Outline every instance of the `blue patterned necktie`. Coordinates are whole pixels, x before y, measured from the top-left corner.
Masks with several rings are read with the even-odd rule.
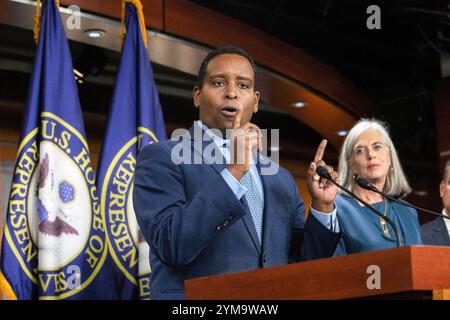
[[[264,205],[260,194],[257,186],[249,170],[241,179],[240,183],[248,189],[245,195],[253,220],[260,243],[261,243],[262,230],[263,216],[263,209]]]

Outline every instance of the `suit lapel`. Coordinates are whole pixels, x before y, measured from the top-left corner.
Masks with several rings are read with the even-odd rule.
[[[204,135],[204,131],[195,123],[191,127],[189,131],[191,136],[192,146],[192,159],[194,164],[196,164],[200,161],[201,165],[205,163],[212,167],[219,175],[226,166],[226,162],[223,156],[220,153],[220,156],[212,159],[208,159],[208,157],[204,157],[205,149],[209,152],[211,147],[216,146],[212,140],[203,139],[204,136],[207,137],[207,135]]]
[[[440,217],[434,220],[433,227],[434,225],[432,236],[438,245],[445,245],[449,246],[450,244],[450,239],[445,223],[444,218]]]
[[[191,136],[192,142],[192,148],[194,164],[196,159],[201,159],[202,163],[208,164],[212,168],[213,168],[218,175],[226,168],[225,160],[222,155],[222,160],[217,163],[214,161],[209,161],[207,158],[203,157],[205,149],[212,143],[215,142],[203,139],[203,131],[198,125],[194,123],[191,127],[189,131]],[[261,254],[261,247],[256,231],[252,216],[250,212],[248,204],[244,196],[239,200],[244,207],[247,212],[243,217],[243,221],[247,230],[256,249],[259,255]],[[193,128],[196,126],[198,128]]]

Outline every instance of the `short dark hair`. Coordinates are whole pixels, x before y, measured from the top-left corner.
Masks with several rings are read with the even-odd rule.
[[[203,60],[199,69],[197,80],[195,85],[201,88],[203,87],[207,68],[211,60],[215,57],[219,55],[226,54],[234,54],[239,55],[246,58],[250,63],[252,67],[254,74],[255,79],[256,77],[256,67],[254,61],[248,52],[238,47],[229,45],[231,46],[225,46],[219,47],[208,53],[208,54]]]

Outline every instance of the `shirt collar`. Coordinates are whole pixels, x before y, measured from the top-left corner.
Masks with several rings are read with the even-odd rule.
[[[224,138],[220,136],[215,133],[211,130],[204,124],[203,125],[202,121],[196,121],[197,125],[206,133],[217,146],[222,147],[229,147],[230,141],[230,139],[222,139]]]
[[[447,229],[450,233],[450,220],[445,218],[443,218],[444,221]],[[447,213],[445,209],[445,207],[442,211],[442,215],[443,214],[447,216],[450,216],[450,214]]]

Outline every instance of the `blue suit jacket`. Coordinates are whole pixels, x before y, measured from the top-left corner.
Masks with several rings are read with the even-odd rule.
[[[421,234],[424,244],[429,245],[450,246],[450,238],[443,217],[439,217],[426,223],[421,226]]]
[[[337,247],[335,255],[340,255],[392,248],[396,246],[395,234],[391,231],[391,238],[384,236],[379,221],[379,217],[373,213],[364,210],[355,199],[345,195],[338,195],[336,199],[337,213],[340,229],[342,236]],[[401,239],[401,246],[418,245],[423,244],[420,235],[420,228],[416,210],[401,205],[394,202],[389,202],[389,215],[396,225]]]
[[[184,281],[191,278],[229,273],[279,265],[288,263],[291,248],[299,248],[299,246],[291,246],[291,239],[303,238],[302,259],[310,259],[331,256],[338,240],[338,235],[330,232],[312,217],[305,223],[305,210],[293,178],[288,171],[280,167],[276,175],[261,175],[265,198],[262,247],[259,243],[253,221],[244,197],[239,201],[220,174],[226,164],[174,164],[171,158],[172,150],[178,141],[167,140],[144,147],[137,160],[133,197],[134,207],[139,225],[144,236],[150,246],[151,282],[151,299],[184,299]],[[191,139],[183,139],[190,144],[191,158],[201,155],[207,144],[194,140],[191,127]],[[300,257],[299,252],[292,252],[296,259]]]

